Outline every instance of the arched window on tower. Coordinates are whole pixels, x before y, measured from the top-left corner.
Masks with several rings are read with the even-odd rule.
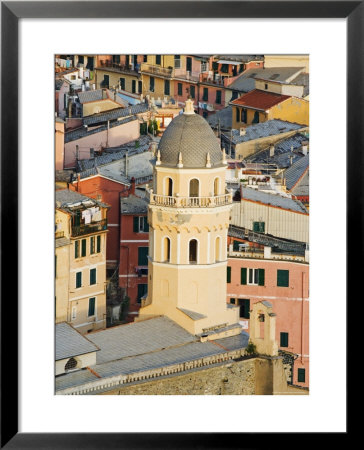
[[[198,243],[196,239],[192,239],[189,243],[189,263],[197,263],[198,245]]]
[[[197,179],[192,179],[190,180],[189,189],[189,197],[199,197],[199,180]]]
[[[215,241],[215,261],[218,262],[222,259],[221,258],[220,249],[221,241],[220,237],[217,237]]]
[[[169,177],[168,176],[165,180],[165,195],[169,196],[173,196],[173,180]]]
[[[219,190],[220,180],[217,176],[214,181],[214,196],[220,195],[219,194]]]
[[[166,262],[170,262],[170,239],[167,237],[165,237],[163,241],[163,261]]]

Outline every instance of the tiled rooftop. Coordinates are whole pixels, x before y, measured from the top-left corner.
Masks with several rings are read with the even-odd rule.
[[[108,111],[103,112],[101,113],[86,117],[82,120],[85,125],[90,125],[101,122],[115,120],[120,118],[141,113],[147,111],[149,108],[148,104],[142,103],[136,105],[130,106],[126,108],[118,108]]]
[[[276,164],[280,168],[290,168],[290,158],[292,155],[292,161],[293,165],[305,156],[303,154],[301,151],[303,143],[307,142],[308,138],[304,135],[300,133],[298,133],[293,136],[287,138],[279,142],[274,145],[274,155],[270,157],[270,150],[269,148],[251,156],[247,158],[247,162],[254,163],[263,163]]]
[[[97,89],[99,90],[94,90],[82,91],[78,93],[78,96],[81,104],[93,101],[101,100],[105,98],[107,98],[106,95],[102,89]]]
[[[265,111],[278,104],[290,98],[290,96],[272,93],[256,89],[246,94],[244,94],[236,100],[232,101],[232,105],[242,106],[259,110]]]
[[[91,368],[100,378],[105,378],[159,368],[185,362],[234,350],[245,348],[248,344],[248,334],[244,332],[238,335],[210,342],[200,342],[197,337],[189,333],[166,317],[159,317],[140,322],[136,322],[88,334],[87,338],[101,349],[96,354],[97,364]],[[75,386],[80,386],[89,382],[101,379],[85,370],[81,370],[63,375],[56,378],[56,391]]]
[[[64,322],[56,324],[56,335],[55,333],[56,350],[55,359],[60,360],[76,356],[87,353],[94,352],[99,350],[98,346],[83,336],[71,326]]]
[[[309,167],[309,156],[307,153],[307,155],[303,157],[297,161],[290,167],[285,171],[286,184],[287,190],[291,190],[303,176],[308,169]]]
[[[268,205],[275,206],[284,209],[302,213],[308,214],[307,210],[302,203],[298,201],[288,197],[278,194],[269,193],[257,190],[257,189],[246,187],[242,187],[241,190],[242,196],[242,200],[248,200],[261,203]]]
[[[303,125],[298,124],[280,120],[278,119],[274,119],[268,121],[248,126],[245,129],[245,135],[240,135],[240,131],[236,129],[231,130],[232,139],[232,143],[236,144],[275,135],[305,128]],[[223,134],[223,136],[226,140],[230,140],[230,133],[226,134]]]
[[[146,199],[137,197],[138,196],[133,195],[129,195],[129,197],[121,197],[120,200],[120,210],[121,214],[135,214],[139,213],[143,214],[147,212],[148,207],[148,203]]]
[[[74,191],[66,189],[61,190],[57,190],[55,193],[55,197],[56,207],[58,208],[67,210],[69,206],[72,206],[73,204],[82,203],[88,207],[93,205],[97,205],[103,207],[108,207],[108,205]]]

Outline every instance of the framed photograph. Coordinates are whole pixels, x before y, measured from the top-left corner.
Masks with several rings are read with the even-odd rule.
[[[180,1],[38,2],[1,2],[1,85],[1,234],[1,448],[224,448],[235,447],[254,448],[258,433],[267,441],[277,433],[301,433],[303,439],[311,433],[338,433],[347,438],[346,342],[347,304],[360,269],[351,262],[359,237],[353,232],[362,229],[362,184],[361,180],[363,135],[363,2],[331,1],[254,1]],[[271,55],[309,55],[310,73],[310,120],[302,134],[310,139],[310,350],[310,392],[308,396],[230,395],[149,395],[83,395],[65,382],[61,390],[71,395],[54,395],[55,312],[54,273],[58,266],[54,258],[54,149],[57,145],[54,136],[54,66],[67,70],[68,55],[119,55],[117,59],[95,57],[99,66],[105,67],[102,80],[95,81],[95,88],[106,92],[107,100],[125,108],[125,78],[119,78],[117,90],[113,87],[106,69],[114,65],[121,67],[120,55],[174,55],[173,70],[180,70],[181,64],[190,64],[187,82],[192,82],[194,60],[184,61],[186,55]],[[100,197],[95,205],[88,206],[72,225],[80,237],[71,253],[79,258],[87,248],[91,255],[99,253],[103,243],[102,233],[95,234],[83,248],[82,238],[93,223],[102,224],[107,206]],[[163,82],[164,95],[172,89],[183,99],[180,113],[208,118],[213,108],[207,95],[194,105],[194,91],[177,79],[175,86]],[[215,68],[211,75],[214,83],[223,83],[225,71],[238,70],[242,63],[208,56],[199,62]],[[183,206],[184,197],[174,196],[173,177],[162,186],[163,196],[146,188],[151,202],[175,201]],[[103,106],[81,101],[87,124],[82,127],[99,127]],[[233,123],[242,135],[250,118],[235,96],[228,101],[234,109]],[[252,268],[238,274],[241,285],[264,285],[264,270]],[[155,135],[155,128],[167,129],[174,116],[158,114],[146,122],[146,134]],[[56,101],[65,100],[61,114],[77,122],[79,103],[59,95]],[[174,239],[161,237],[161,258],[169,262],[173,255]],[[92,331],[74,307],[69,312],[82,335]],[[189,263],[200,263],[198,238],[189,242]],[[247,327],[247,304],[234,298],[229,307],[240,306],[240,326]],[[230,333],[229,325],[199,329],[202,339],[209,339],[209,333]],[[66,165],[71,169],[83,148],[69,145]],[[153,73],[146,67],[148,99],[155,106]],[[187,201],[202,202],[201,185],[191,185]],[[138,284],[135,295],[143,308],[147,308],[145,284]],[[75,370],[77,362],[67,354],[61,361],[66,372]],[[227,202],[229,193],[222,197],[215,174],[213,201]],[[89,280],[92,286],[101,280],[96,275],[100,262],[94,258]],[[98,301],[93,297],[88,300],[88,317],[98,316]],[[144,89],[137,78],[131,88],[133,103]],[[277,284],[288,288],[287,271],[278,269]],[[264,326],[264,317],[274,317],[265,301],[266,314],[257,314],[257,328]],[[218,262],[222,253],[221,239],[217,236],[213,248]],[[72,268],[76,289],[82,285],[82,277],[76,266]],[[147,263],[136,264],[134,277],[143,277]],[[253,222],[254,233],[265,232],[265,221]],[[147,231],[148,225],[142,216],[136,225],[138,232]],[[151,148],[157,167],[166,155]],[[91,75],[94,62],[76,61]],[[194,321],[203,317],[187,308],[182,311]],[[221,91],[215,87],[212,103],[221,104]],[[260,425],[256,419],[263,408],[269,420]],[[188,165],[180,152],[176,157],[180,168]],[[208,154],[205,167],[215,166],[214,155]],[[153,62],[161,70],[170,71],[169,63]],[[281,346],[288,347],[288,333],[281,333]],[[101,337],[87,343],[100,350]],[[232,136],[224,136],[231,157]],[[261,184],[267,180],[262,176],[251,180],[251,184]],[[132,68],[152,61],[134,59]],[[259,121],[259,115],[252,113],[250,126]],[[259,79],[263,89],[268,89],[269,80]],[[93,90],[86,84],[79,98]],[[124,257],[130,257],[128,247],[121,245]],[[305,383],[301,368],[296,381]],[[331,403],[334,389],[337,411]],[[222,141],[220,123],[215,131]],[[168,292],[168,284],[161,283],[163,292]],[[148,257],[138,251],[140,262]],[[303,141],[302,158],[308,146]],[[90,369],[93,379],[101,377]],[[99,321],[107,321],[106,312]]]

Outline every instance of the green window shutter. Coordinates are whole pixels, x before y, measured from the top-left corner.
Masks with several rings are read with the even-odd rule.
[[[139,232],[139,216],[134,216],[133,219],[133,231],[135,232]]]
[[[258,269],[258,285],[260,286],[264,286],[265,280],[265,269]]]
[[[148,257],[147,259],[149,247],[138,247],[138,265],[141,266],[147,266],[148,264]]]
[[[181,96],[182,96],[182,83],[178,83],[178,95]]]
[[[227,266],[227,283],[230,283],[231,281],[231,267],[229,266]]]
[[[90,254],[94,254],[95,252],[95,238],[93,235],[90,239]]]
[[[75,241],[75,259],[79,258],[79,241],[77,241],[79,240]]]
[[[233,240],[233,251],[239,251],[239,246],[240,242],[235,240]]]
[[[97,253],[100,253],[101,251],[101,235],[98,235],[97,238]]]
[[[90,269],[90,285],[92,285],[96,284],[96,268],[92,268],[94,269]]]
[[[289,287],[289,271],[287,270],[277,270],[277,286],[282,287]]]
[[[87,243],[86,239],[82,239],[81,246],[82,244],[82,254],[81,252],[82,257],[85,257],[86,255],[86,243]]]
[[[298,382],[305,382],[305,369],[301,368],[299,368],[298,371]]]
[[[195,86],[190,86],[190,95],[193,100],[195,97]]]
[[[147,293],[147,289],[148,285],[146,284],[138,284],[138,290],[137,299],[137,303],[140,304],[141,302],[141,297],[142,297]]]
[[[144,217],[144,230],[145,232],[149,232],[149,226],[147,217]]]
[[[288,347],[288,333],[286,332],[281,332],[280,335],[280,347]]]
[[[95,315],[95,304],[96,298],[94,297],[89,299],[89,303],[88,316],[92,316]]]
[[[236,121],[239,122],[240,122],[240,109],[238,108],[234,109],[236,110]]]
[[[77,272],[76,275],[76,288],[80,288],[82,285],[82,272]]]
[[[164,83],[164,93],[165,95],[169,95],[170,93],[170,84],[169,80],[165,80]]]
[[[247,268],[241,268],[241,283],[242,285],[246,285],[247,283]]]
[[[216,102],[217,104],[221,104],[221,91],[219,90],[217,91],[216,92]]]

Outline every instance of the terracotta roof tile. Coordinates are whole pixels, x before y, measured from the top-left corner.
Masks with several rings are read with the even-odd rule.
[[[263,91],[255,89],[233,101],[231,104],[236,105],[250,107],[256,109],[262,110],[266,110],[282,102],[291,96],[277,94]]]

